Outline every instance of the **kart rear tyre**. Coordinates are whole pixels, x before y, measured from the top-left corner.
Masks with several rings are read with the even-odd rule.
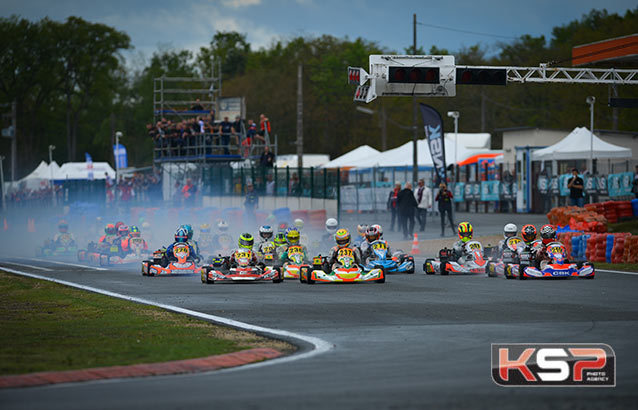
[[[434,274],[433,270],[432,272],[428,271],[427,267],[428,263],[432,264],[430,263],[434,260],[432,259],[426,259],[423,265],[423,269],[425,274],[429,275],[433,275]]]
[[[302,269],[305,269],[306,271],[306,279],[305,283],[310,284],[308,285],[315,284],[315,282],[311,277],[312,271],[309,271],[307,267],[306,267]],[[300,273],[300,277],[301,279],[301,275]]]
[[[446,263],[441,262],[440,271],[440,275],[447,276],[449,275],[449,273],[446,268]]]
[[[407,274],[414,274],[415,272],[415,266],[414,259],[413,257],[409,257],[405,259],[408,259],[412,264],[412,268],[406,271]]]
[[[524,275],[522,270],[519,270],[519,274],[518,279],[521,280],[526,280],[526,277]]]
[[[385,268],[380,269],[382,270],[383,274],[383,278],[381,279],[376,280],[375,283],[385,283],[385,281],[387,273]]]
[[[273,269],[277,271],[277,278],[273,279],[273,283],[282,283],[284,280],[283,276],[280,269]]]
[[[150,268],[149,270],[150,265],[150,261],[145,260],[142,262],[146,267],[147,272],[150,272]],[[142,276],[148,276],[148,274],[144,272],[144,268],[142,268]]]
[[[511,271],[511,266],[507,265],[505,269],[504,274],[505,278],[509,280],[509,279],[513,279],[513,277]]]
[[[486,268],[488,277],[496,277],[495,268],[493,263],[492,262],[488,262]]]

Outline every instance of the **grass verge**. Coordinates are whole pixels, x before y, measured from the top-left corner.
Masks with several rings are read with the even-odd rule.
[[[634,218],[634,219],[613,224],[608,224],[608,231],[612,233],[619,232],[628,232],[634,235],[638,235],[638,218]]]
[[[53,283],[0,272],[0,375],[18,374],[45,371],[71,370],[93,367],[159,362],[186,359],[234,352],[257,347],[268,347],[291,353],[295,348],[288,343],[217,325],[157,308],[79,290]]]
[[[631,264],[625,263],[613,264],[597,262],[594,263],[595,269],[610,270],[625,271],[634,272],[638,272],[638,264]]]

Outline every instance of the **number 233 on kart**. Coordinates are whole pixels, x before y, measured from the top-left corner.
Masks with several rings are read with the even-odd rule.
[[[578,343],[550,344],[539,343],[527,344],[504,344],[492,343],[491,348],[491,371],[494,382],[501,386],[537,386],[541,387],[554,386],[564,386],[615,387],[615,353],[609,344],[582,344]]]

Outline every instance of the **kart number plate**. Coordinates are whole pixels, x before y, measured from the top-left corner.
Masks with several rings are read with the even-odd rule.
[[[303,250],[301,246],[292,246],[288,248],[288,253],[291,254],[298,254],[303,253]]]
[[[372,246],[373,249],[376,250],[383,250],[387,249],[387,245],[384,243],[374,243]]]
[[[238,252],[236,255],[236,259],[248,259],[251,257],[251,253],[249,252]]]
[[[345,256],[349,257],[353,257],[353,250],[348,248],[342,248],[344,249],[339,249],[338,253],[338,257],[342,257]]]

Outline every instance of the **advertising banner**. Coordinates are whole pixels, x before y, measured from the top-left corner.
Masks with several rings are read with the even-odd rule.
[[[445,147],[443,137],[443,128],[442,119],[437,110],[430,106],[422,103],[419,103],[424,125],[425,135],[427,139],[436,174],[435,182],[437,185],[441,182],[447,182],[445,152]]]
[[[481,192],[480,195],[482,201],[499,201],[499,195],[500,181],[482,181],[480,187]]]
[[[465,200],[465,183],[461,182],[458,182],[454,184],[453,197],[454,195],[453,201],[456,202],[464,202]]]
[[[624,172],[626,173],[610,174],[607,179],[607,186],[608,192],[610,197],[627,196],[632,195],[631,191],[634,174],[631,172]]]

